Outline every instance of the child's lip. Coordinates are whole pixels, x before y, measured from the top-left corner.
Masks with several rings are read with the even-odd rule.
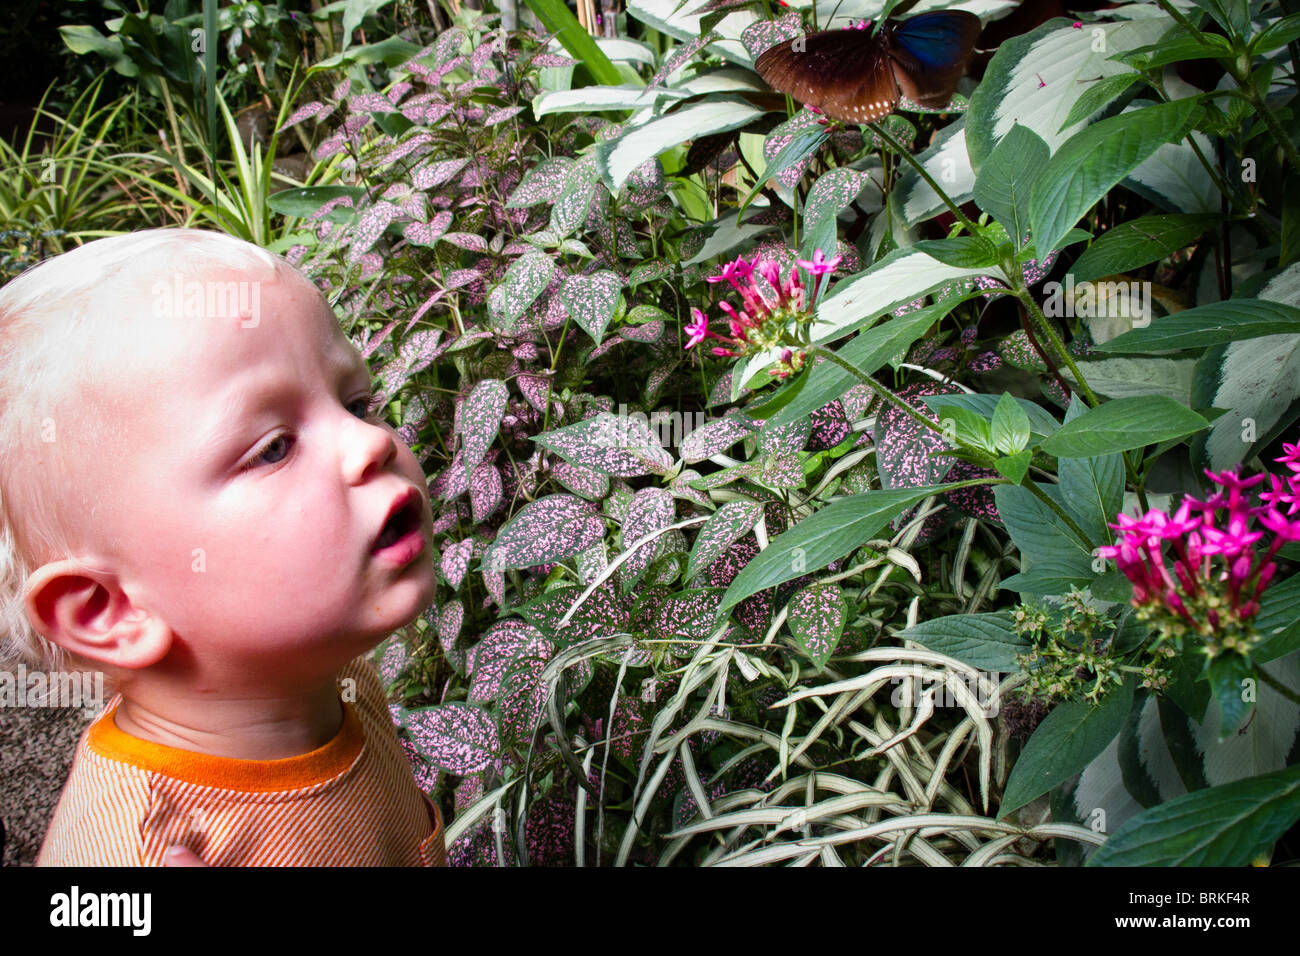
[[[411,486],[394,498],[387,510],[372,541],[371,553],[376,554],[389,551],[403,543],[417,532],[423,542],[423,518],[422,509],[423,499],[418,489]],[[378,543],[383,535],[383,529],[393,517],[403,510],[412,507],[419,511],[415,527],[396,541],[381,549]]]

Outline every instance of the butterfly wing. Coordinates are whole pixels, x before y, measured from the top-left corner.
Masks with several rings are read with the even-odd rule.
[[[886,43],[898,85],[905,96],[920,106],[930,109],[940,109],[948,104],[962,75],[981,31],[981,23],[978,17],[963,11],[940,11],[911,17],[891,30]]]
[[[892,112],[899,100],[899,89],[891,59],[884,43],[863,30],[825,31],[785,41],[763,52],[756,60],[755,69],[773,89],[787,93],[804,104],[817,107],[830,117],[852,123],[875,122]]]

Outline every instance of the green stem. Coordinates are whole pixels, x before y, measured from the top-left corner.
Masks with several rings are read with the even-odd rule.
[[[884,401],[913,419],[923,426],[941,435],[948,441],[957,440],[945,433],[938,424],[857,367],[823,346],[811,345],[803,347],[810,356],[821,357],[847,371],[869,387],[873,395],[879,395]],[[979,454],[983,454],[982,450],[968,446],[958,440],[957,443],[965,450]]]
[[[917,171],[918,175],[925,181],[971,235],[977,235],[977,227],[971,220],[962,213],[960,209],[939,186],[915,157],[891,136],[877,123],[871,123],[866,125]]]
[[[1056,501],[1046,494],[1038,484],[1026,478],[1021,487],[1025,488],[1058,516],[1077,537],[1082,544],[1088,546],[1092,544],[1091,539],[1082,530],[1073,519]]]
[[[1222,51],[1204,39],[1199,29],[1167,0],[1156,0],[1158,6],[1182,26],[1202,45],[1210,48],[1213,52],[1212,57],[1222,62],[1226,70],[1237,84],[1243,96],[1257,112],[1294,169],[1300,168],[1300,154],[1285,132],[1273,111],[1259,95],[1250,79],[1248,60],[1244,71],[1239,68],[1239,63],[1223,57]],[[1233,37],[1238,45],[1242,38]],[[1235,50],[1241,50],[1240,46],[1234,45]],[[1241,55],[1244,61],[1246,56],[1242,51]]]
[[[1256,667],[1256,672],[1264,683],[1293,702],[1300,705],[1300,697],[1292,690],[1279,682],[1260,667]]]
[[[1013,292],[1021,302],[1038,329],[1051,344],[1058,357],[1071,372],[1079,389],[1088,405],[1094,408],[1101,402],[1086,382],[1072,356],[1068,353],[1062,340],[1051,323],[1042,312],[1024,284],[1018,268],[1004,269],[1011,282]]]

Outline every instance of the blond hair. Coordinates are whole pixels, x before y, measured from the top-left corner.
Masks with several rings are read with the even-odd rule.
[[[86,368],[100,361],[95,344],[129,320],[129,310],[106,308],[116,296],[137,295],[150,284],[182,277],[197,278],[217,270],[273,272],[272,278],[300,274],[280,256],[226,234],[192,229],[157,229],[96,240],[32,267],[0,289],[0,671],[22,663],[55,672],[81,662],[37,633],[26,616],[24,594],[31,572],[50,560],[75,559],[53,503],[55,495],[78,494],[81,502],[80,523],[94,520],[94,488],[70,488],[49,412],[76,403],[80,433],[93,448],[114,435],[115,425],[103,406],[87,401]]]

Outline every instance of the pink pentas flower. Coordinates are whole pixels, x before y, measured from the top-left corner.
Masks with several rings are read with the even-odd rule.
[[[839,255],[827,261],[822,250],[818,248],[814,252],[812,260],[796,260],[797,265],[807,270],[811,276],[816,277],[833,272],[834,268],[841,262],[843,256]]]
[[[1273,557],[1284,542],[1300,540],[1300,521],[1292,522],[1277,506],[1295,506],[1296,496],[1283,491],[1278,477],[1262,474],[1244,478],[1231,469],[1217,474],[1207,470],[1206,475],[1220,488],[1204,502],[1187,495],[1172,517],[1155,508],[1136,518],[1121,513],[1110,526],[1120,532],[1117,544],[1099,549],[1099,555],[1112,559],[1133,585],[1133,602],[1145,620],[1157,621],[1166,634],[1180,639],[1190,632],[1199,635],[1210,658],[1225,650],[1245,654],[1258,639],[1251,620],[1259,611],[1261,595],[1277,573]],[[1272,489],[1258,494],[1261,504],[1252,505],[1247,493],[1268,478]],[[1262,556],[1254,550],[1267,533],[1274,539]],[[1172,544],[1172,574],[1162,550],[1166,541]],[[1292,445],[1285,459],[1300,458]]]
[[[692,308],[691,312],[694,322],[686,326],[685,330],[689,337],[688,341],[684,347],[688,349],[702,342],[709,334],[707,319],[703,312],[697,308]]]

